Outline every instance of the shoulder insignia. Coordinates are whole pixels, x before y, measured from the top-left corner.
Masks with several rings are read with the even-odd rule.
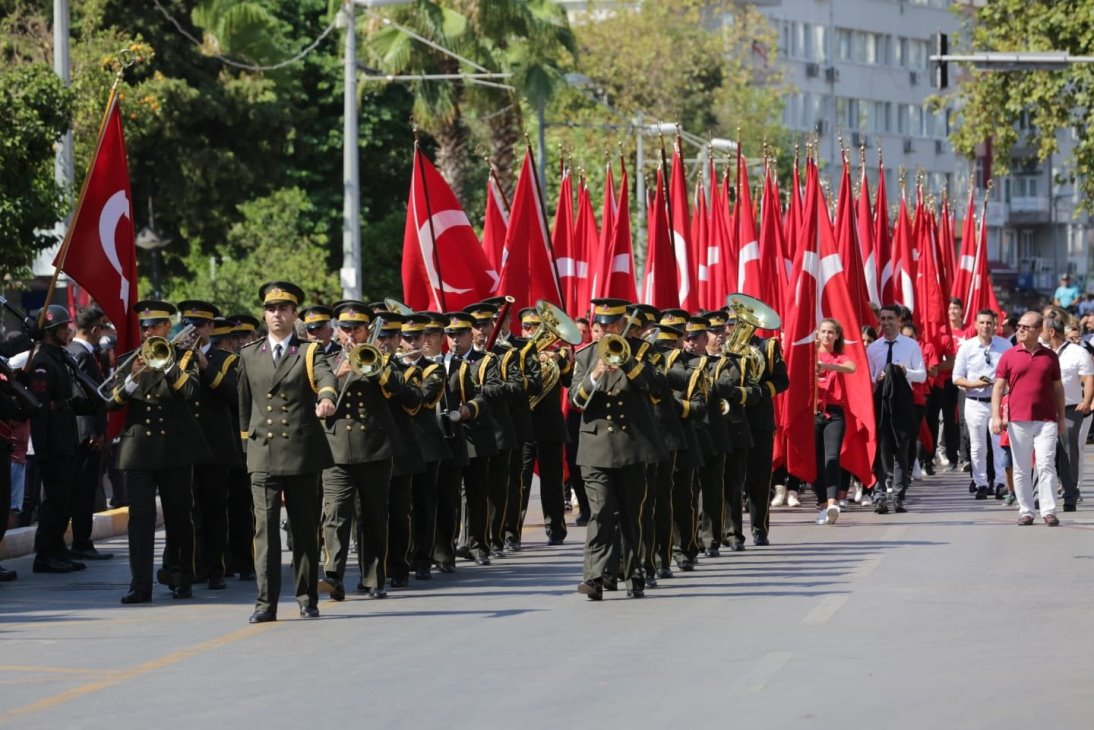
[[[308,345],[305,354],[305,364],[309,383],[313,393],[318,394],[319,390],[315,376],[314,367],[315,369],[315,359],[318,348],[318,343],[313,342]]]

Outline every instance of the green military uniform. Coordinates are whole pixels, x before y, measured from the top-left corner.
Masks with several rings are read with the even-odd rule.
[[[745,486],[749,501],[750,521],[754,542],[759,545],[768,545],[770,502],[770,487],[772,467],[773,442],[776,423],[773,397],[789,388],[789,379],[778,339],[753,337],[751,343],[764,354],[764,368],[758,379],[760,399],[747,407],[746,411],[753,440],[753,447],[748,453]]]
[[[336,381],[326,358],[319,353],[319,344],[302,342],[294,332],[281,342],[272,342],[269,337],[242,348],[239,361],[239,403],[241,434],[245,440],[255,517],[255,550],[258,590],[253,622],[267,621],[276,616],[281,580],[280,509],[283,496],[293,534],[294,595],[303,613],[316,616],[319,514],[316,506],[320,472],[334,464],[327,438],[315,411],[317,400],[336,400]],[[287,282],[272,282],[261,287],[260,294],[266,306],[288,302],[298,307],[304,292]]]

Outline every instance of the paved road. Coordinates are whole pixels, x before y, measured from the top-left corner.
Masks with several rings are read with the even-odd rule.
[[[462,562],[456,574],[417,584],[382,601],[353,596],[343,603],[322,602],[320,621],[298,620],[291,598],[284,598],[281,622],[248,626],[254,586],[235,582],[224,593],[195,589],[195,599],[178,603],[159,591],[151,606],[123,607],[117,603],[128,581],[124,539],[100,544],[118,557],[74,576],[33,576],[29,558],[10,562],[22,578],[0,588],[0,725],[23,727],[219,728],[244,722],[279,727],[533,728],[588,727],[674,728],[710,726],[852,728],[1090,728],[1094,713],[1094,640],[1087,622],[1094,597],[1094,497],[1057,528],[1014,526],[1015,513],[996,501],[973,502],[962,478],[942,475],[915,484],[906,515],[847,512],[831,528],[814,525],[812,508],[776,510],[771,546],[702,561],[697,571],[665,581],[644,600],[627,600],[621,591],[596,604],[573,592],[580,578],[583,530],[573,528],[566,546],[547,548],[539,525],[529,527],[524,551],[485,568]]]

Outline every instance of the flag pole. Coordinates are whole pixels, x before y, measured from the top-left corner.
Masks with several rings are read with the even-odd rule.
[[[439,304],[442,312],[447,311],[447,307],[444,298],[444,278],[441,270],[433,221],[433,217],[429,200],[428,187],[425,180],[425,169],[422,160],[417,126],[411,119],[415,158],[419,164],[417,172],[422,181],[423,195],[427,212],[427,218],[432,244],[432,254],[435,268],[438,278],[438,288],[433,297],[435,302]]]
[[[562,291],[557,261],[549,231],[546,226],[547,217],[543,194],[540,184],[539,177],[534,175],[534,179],[542,230],[551,260],[555,284],[561,307],[564,311],[566,307],[565,298]],[[536,165],[536,161],[529,138],[525,135],[527,149],[526,154],[532,157],[534,168]]]
[[[109,92],[107,104],[100,123],[95,151],[91,158],[93,161],[98,158],[98,154],[101,147],[107,122],[118,98],[117,89],[123,77],[124,71],[135,63],[134,53],[129,49],[122,49],[118,54],[119,66]],[[57,256],[57,262],[47,290],[43,305],[38,313],[37,326],[40,331],[45,320],[46,312],[55,292],[57,282],[65,261],[72,239],[72,227],[67,227],[62,244]],[[90,168],[85,175],[77,201],[73,211],[73,220],[77,216],[82,206],[90,179]]]

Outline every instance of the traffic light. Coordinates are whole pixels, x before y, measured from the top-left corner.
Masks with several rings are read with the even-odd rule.
[[[944,60],[936,60],[932,81],[935,88],[944,89],[948,87],[948,63]],[[944,56],[948,55],[948,35],[944,33],[939,32],[934,35],[935,56]]]

